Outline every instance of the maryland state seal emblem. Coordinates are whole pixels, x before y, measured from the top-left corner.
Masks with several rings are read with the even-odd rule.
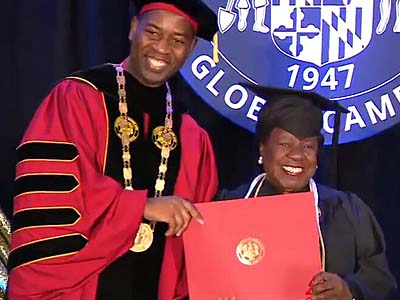
[[[182,71],[184,77],[204,100],[216,110],[235,123],[253,132],[259,109],[268,100],[257,97],[237,83],[244,82],[318,92],[334,101],[338,101],[349,110],[348,114],[342,116],[340,143],[363,139],[390,127],[400,121],[400,60],[397,55],[400,51],[400,16],[395,12],[400,10],[400,2],[387,0],[204,0],[218,14],[219,30],[219,47],[220,63],[215,64],[212,58],[212,45],[201,40],[192,57],[186,63]],[[333,131],[333,112],[325,112],[323,129],[326,143],[331,143],[331,135]]]

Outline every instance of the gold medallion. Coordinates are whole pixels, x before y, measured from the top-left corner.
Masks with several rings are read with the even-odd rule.
[[[158,126],[153,130],[152,135],[153,143],[160,149],[162,149],[164,145],[165,146],[172,150],[176,148],[178,142],[176,134],[175,134],[171,128],[168,128],[164,126]]]
[[[130,251],[135,252],[143,252],[147,250],[151,245],[153,241],[153,231],[150,225],[146,223],[141,223],[139,229],[135,238],[134,244],[130,249]]]
[[[124,118],[120,116],[115,120],[114,125],[114,129],[119,138],[123,138],[122,137],[123,132],[126,132],[129,138],[129,142],[132,142],[136,140],[139,135],[139,127],[136,121],[129,117],[128,116],[126,121]],[[123,123],[127,122],[126,123],[126,124]]]
[[[265,248],[263,244],[259,239],[255,238],[246,238],[242,240],[241,240],[237,246],[236,249],[236,253],[237,257],[242,264],[251,266],[257,264],[263,259],[265,252]]]

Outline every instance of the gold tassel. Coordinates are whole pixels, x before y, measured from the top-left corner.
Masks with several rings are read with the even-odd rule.
[[[219,62],[218,47],[218,32],[214,34],[213,39],[213,59],[215,63],[218,63]]]

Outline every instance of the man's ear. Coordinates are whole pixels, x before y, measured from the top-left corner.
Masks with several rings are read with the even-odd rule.
[[[136,33],[138,26],[139,21],[138,16],[137,18],[136,16],[132,18],[130,25],[129,40],[132,41],[134,36]]]

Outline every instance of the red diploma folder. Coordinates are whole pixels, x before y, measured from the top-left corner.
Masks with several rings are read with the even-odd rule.
[[[321,271],[321,264],[316,211],[312,192],[214,202],[196,205],[205,219],[204,225],[192,221],[183,236],[188,279],[190,300],[224,300],[226,296],[240,300],[302,300],[308,298],[307,292],[309,288],[309,284],[314,275]]]

